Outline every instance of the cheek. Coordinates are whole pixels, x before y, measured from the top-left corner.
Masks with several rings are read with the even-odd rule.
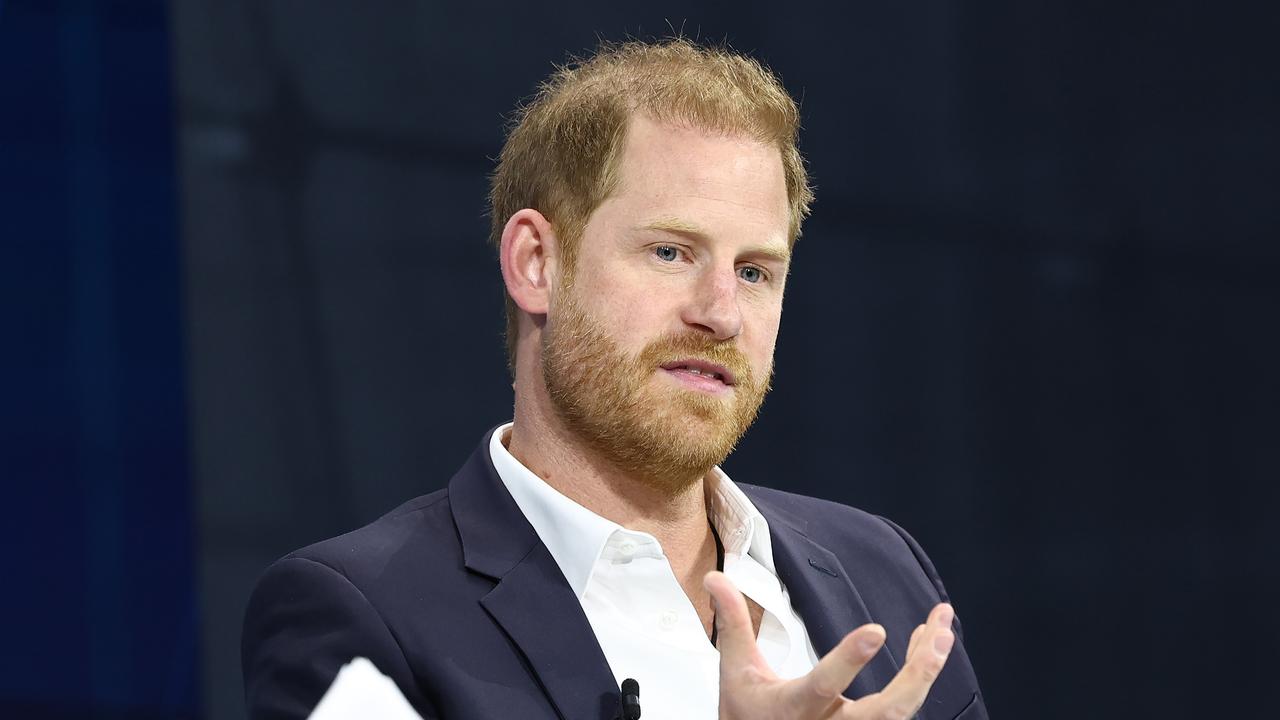
[[[668,284],[663,286],[664,277],[649,278],[625,267],[603,267],[591,279],[584,278],[583,295],[590,298],[592,313],[621,344],[642,347],[655,335],[672,329],[673,318],[679,318],[678,293]]]
[[[748,322],[745,352],[749,354],[755,367],[762,368],[770,368],[773,360],[780,323],[780,312],[770,312],[761,317],[757,318],[755,323]]]
[[[633,352],[638,352],[664,334],[682,329],[682,325],[678,321],[679,313],[677,308],[668,304],[668,300],[660,295],[644,294],[634,294],[624,298],[620,296],[613,318],[621,340]]]

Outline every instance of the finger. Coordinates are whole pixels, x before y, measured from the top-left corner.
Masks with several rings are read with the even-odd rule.
[[[943,603],[934,608],[918,638],[915,652],[909,655],[901,670],[880,693],[864,698],[865,702],[859,701],[854,717],[910,717],[922,706],[933,683],[938,676],[954,644],[954,635],[951,629],[954,612],[949,604]]]
[[[810,673],[789,683],[787,687],[788,702],[786,707],[795,708],[795,717],[809,717],[818,716],[835,701],[840,698],[844,691],[866,664],[881,648],[885,640],[885,629],[877,624],[869,624],[860,627],[846,635],[839,644],[824,656]]]
[[[719,571],[711,571],[704,578],[704,586],[711,594],[714,608],[717,633],[717,647],[721,654],[721,667],[730,669],[753,663],[758,653],[753,626],[745,599],[729,578]]]
[[[912,657],[918,645],[919,639],[927,626],[922,624],[917,626],[913,631],[910,637],[909,644],[906,655],[906,659]]]

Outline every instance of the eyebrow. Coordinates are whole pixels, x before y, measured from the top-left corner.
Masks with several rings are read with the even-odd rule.
[[[671,233],[688,236],[701,240],[706,241],[711,237],[709,233],[696,224],[678,217],[669,216],[655,219],[640,226],[641,230],[651,230]],[[762,256],[783,264],[788,264],[791,257],[790,249],[780,249],[775,247],[761,246],[755,246],[748,249],[747,254]]]

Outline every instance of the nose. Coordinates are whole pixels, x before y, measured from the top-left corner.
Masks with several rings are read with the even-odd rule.
[[[742,329],[742,315],[739,305],[739,286],[735,268],[707,270],[699,279],[692,297],[684,306],[682,318],[685,324],[709,333],[718,341],[729,340],[740,334]]]

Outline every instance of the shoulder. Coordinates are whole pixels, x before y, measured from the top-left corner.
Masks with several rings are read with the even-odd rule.
[[[301,560],[322,565],[343,576],[356,587],[365,588],[397,570],[397,558],[411,557],[416,570],[430,570],[432,565],[460,563],[461,555],[449,503],[448,489],[443,489],[408,501],[365,526],[302,548],[281,558],[275,565]]]
[[[241,637],[241,661],[250,716],[307,717],[342,665],[354,657],[367,657],[383,673],[392,678],[423,716],[435,716],[428,701],[418,692],[413,672],[401,643],[403,618],[411,615],[402,598],[405,586],[419,592],[423,568],[453,564],[459,553],[450,551],[450,538],[454,538],[446,490],[412,500],[362,528],[304,548],[277,560],[261,575],[247,605]]]
[[[854,507],[823,499],[765,487],[739,483],[738,485],[771,523],[780,521],[818,542],[825,540],[844,540],[896,544],[901,542],[901,528],[884,518]]]
[[[927,580],[933,591],[940,599],[947,599],[945,589],[934,566],[922,548],[908,532],[889,519],[854,507],[831,501],[774,489],[740,483],[739,485],[769,522],[771,527],[780,522],[835,553],[845,563],[880,575],[893,568]]]

